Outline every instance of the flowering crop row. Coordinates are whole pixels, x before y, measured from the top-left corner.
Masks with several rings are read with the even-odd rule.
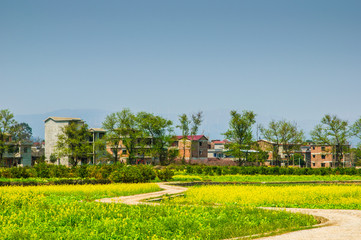
[[[203,204],[208,205],[221,204],[259,207],[257,206],[284,207],[311,208],[342,209],[361,209],[361,186],[357,185],[288,185],[266,186],[262,185],[222,186],[216,186],[206,186],[194,187],[188,190],[183,198],[177,198],[171,201],[172,203],[191,204]]]

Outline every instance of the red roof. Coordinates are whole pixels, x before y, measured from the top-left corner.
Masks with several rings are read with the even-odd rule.
[[[226,139],[223,140],[222,141],[220,140],[212,140],[212,143],[217,144],[226,144],[231,142]]]
[[[187,136],[187,139],[190,140],[195,140],[195,141],[199,140],[203,137],[206,137],[203,135],[195,135],[191,136]],[[183,137],[184,136],[176,136],[178,140],[181,140]]]

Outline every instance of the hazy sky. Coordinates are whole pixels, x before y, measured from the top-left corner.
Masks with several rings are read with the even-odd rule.
[[[215,1],[205,0],[160,1],[156,0],[132,1],[47,1],[25,1],[1,0],[0,5],[0,109],[8,108],[16,114],[42,113],[60,109],[103,109],[109,111],[118,111],[127,106],[134,111],[143,110],[158,113],[191,113],[199,110],[210,111],[221,109],[254,110],[257,114],[281,116],[287,119],[320,119],[326,113],[336,114],[345,119],[354,119],[361,115],[361,1],[303,0],[296,1],[284,0]]]

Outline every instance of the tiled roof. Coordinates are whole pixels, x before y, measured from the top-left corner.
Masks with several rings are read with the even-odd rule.
[[[230,142],[228,140],[224,140],[222,141],[213,141],[214,144],[225,144]]]
[[[187,136],[187,139],[190,140],[195,140],[195,141],[199,140],[203,137],[207,138],[203,135],[194,135],[192,136]],[[180,140],[184,137],[182,136],[176,136],[177,139]]]
[[[91,128],[88,130],[92,131],[97,132],[106,132],[106,130],[101,128]]]
[[[82,121],[82,119],[81,118],[77,118],[61,117],[49,117],[43,122],[46,122],[51,119],[54,121]]]

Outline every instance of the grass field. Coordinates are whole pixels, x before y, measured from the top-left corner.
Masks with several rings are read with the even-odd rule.
[[[18,187],[0,187],[0,239],[223,239],[279,230],[284,231],[294,230],[304,226],[310,226],[318,222],[312,216],[265,210],[234,205],[228,205],[216,207],[210,206],[187,206],[168,204],[162,204],[158,206],[149,206],[145,205],[131,206],[120,204],[105,204],[91,201],[98,198],[127,195],[160,190],[156,184],[111,184],[109,185],[74,185]]]
[[[189,175],[185,174],[178,174],[173,177],[173,181],[202,181],[225,182],[277,182],[286,181],[290,182],[305,181],[340,181],[357,180],[361,180],[361,176],[353,175],[323,175],[325,176],[319,175],[222,175],[218,176],[218,175],[213,176],[192,174]]]

